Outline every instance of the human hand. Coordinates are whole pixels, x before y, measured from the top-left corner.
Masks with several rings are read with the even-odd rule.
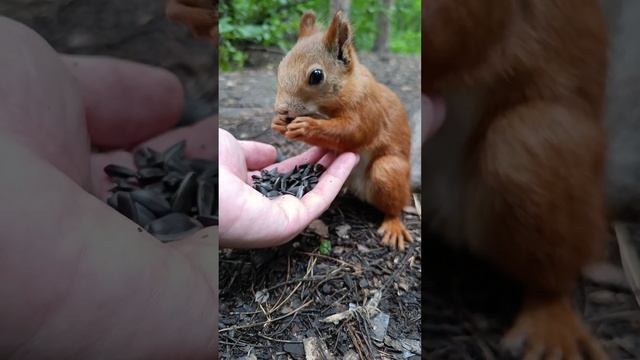
[[[219,205],[220,223],[220,246],[236,248],[259,248],[279,245],[293,238],[327,209],[339,192],[350,173],[359,160],[355,153],[344,153],[339,155],[314,147],[299,155],[276,164],[276,150],[272,145],[249,141],[239,141],[226,131],[219,128],[219,181],[221,189]],[[259,170],[277,168],[279,172],[290,171],[296,165],[318,162],[326,168],[317,185],[300,199],[290,195],[286,195],[275,199],[269,199],[251,187],[251,175],[258,174]]]
[[[198,358],[214,356],[217,322],[216,228],[208,228],[174,244],[163,244],[97,198],[104,194],[104,163],[128,164],[131,160],[128,150],[117,150],[109,153],[91,154],[90,144],[113,149],[130,149],[138,144],[161,148],[180,139],[187,139],[189,154],[212,158],[217,156],[214,118],[188,128],[172,130],[182,109],[183,93],[177,78],[163,70],[123,61],[89,57],[60,57],[34,31],[0,16],[0,48],[15,49],[0,58],[0,112],[0,163],[5,170],[0,177],[0,198],[6,206],[0,207],[0,226],[3,230],[0,246],[0,281],[3,285],[0,298],[0,358],[39,358],[161,358],[170,355],[179,358]]]
[[[422,141],[423,143],[433,136],[443,124],[445,117],[445,104],[443,99],[439,97],[430,97],[423,94],[421,99],[422,105]]]
[[[205,38],[210,38],[215,44],[217,41],[218,15],[217,10],[217,0],[168,0],[166,6],[166,12],[167,16],[170,20],[184,24],[188,26],[194,36]]]

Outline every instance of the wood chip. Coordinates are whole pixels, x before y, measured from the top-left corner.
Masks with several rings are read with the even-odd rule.
[[[305,360],[334,360],[335,358],[329,351],[326,345],[320,338],[316,337],[310,337],[303,340],[305,355]]]

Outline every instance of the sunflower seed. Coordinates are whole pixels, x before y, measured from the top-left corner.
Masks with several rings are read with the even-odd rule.
[[[212,184],[208,182],[200,180],[198,182],[197,209],[198,215],[203,216],[207,216],[212,214],[213,207],[214,193],[214,189]]]
[[[317,184],[319,175],[324,171],[324,167],[319,164],[306,164],[295,166],[294,169],[286,173],[279,173],[276,168],[269,170],[262,170],[260,175],[252,175],[254,189],[258,190],[265,196],[269,198],[274,198],[279,195],[290,194],[299,198],[312,189]]]
[[[185,160],[186,162],[190,167],[190,168],[198,174],[202,174],[202,173],[215,165],[215,162],[209,160],[203,159],[195,158],[193,159],[189,159]]]
[[[137,184],[122,178],[115,178],[114,180],[115,186],[109,190],[110,192],[125,191],[132,191],[138,189],[139,187]]]
[[[104,170],[112,179],[113,184],[112,193],[107,199],[107,203],[121,213],[152,232],[160,241],[171,241],[181,239],[194,229],[218,224],[218,167],[215,161],[196,158],[189,159],[185,158],[186,141],[180,141],[161,153],[146,147],[138,149],[132,154],[137,171],[118,165],[107,165]],[[268,182],[255,181],[263,186],[262,191],[265,195],[272,191]],[[278,179],[279,175],[275,169],[266,174],[271,181]]]
[[[170,172],[170,173],[166,175],[163,179],[163,183],[167,186],[171,188],[174,188],[180,184],[180,183],[184,178],[185,177],[181,174],[176,172]]]
[[[155,194],[162,195],[164,191],[165,187],[163,183],[161,182],[154,182],[156,183],[151,183],[144,186],[144,189],[147,190],[154,192]]]
[[[133,155],[134,162],[137,168],[141,169],[142,168],[151,167],[156,165],[162,160],[160,154],[156,151],[152,149],[147,147],[143,147],[135,151]]]
[[[191,171],[191,169],[189,165],[188,165],[180,159],[176,157],[175,156],[165,161],[164,167],[167,171],[168,172],[176,172],[180,174],[186,174]]]
[[[195,176],[195,172],[189,172],[184,178],[180,184],[172,199],[172,207],[173,211],[179,212],[188,213],[193,205],[197,188]]]
[[[104,170],[106,174],[113,178],[124,178],[135,177],[135,171],[132,170],[126,167],[113,164],[108,164],[110,165],[105,166]]]
[[[153,212],[146,207],[141,204],[136,202],[135,205],[138,216],[138,220],[136,221],[139,225],[144,227],[152,221],[156,219],[156,217]]]
[[[218,225],[218,217],[216,216],[197,216],[198,222],[199,220],[201,224],[206,227],[210,226],[214,226]]]
[[[173,159],[180,160],[184,158],[186,145],[186,142],[187,141],[183,140],[173,145],[164,151],[162,155],[165,162],[168,162],[168,160]]]
[[[184,237],[189,234],[202,228],[202,224],[188,216],[182,213],[171,213],[166,215],[147,224],[145,228],[148,232],[152,234],[161,241],[165,242],[177,240]]]
[[[142,189],[131,192],[131,196],[134,200],[147,208],[151,211],[158,216],[163,216],[171,211],[171,205],[163,197],[156,193],[146,189]]]
[[[161,178],[167,174],[164,170],[156,168],[151,167],[138,170],[138,179],[147,181],[148,180],[155,180]]]
[[[217,183],[218,173],[218,167],[216,163],[212,163],[212,165],[211,165],[199,174],[198,179],[201,179],[213,181],[215,183]]]
[[[129,193],[120,191],[115,194],[116,197],[117,209],[123,215],[137,223],[138,223],[139,219],[136,206],[135,208],[135,203]]]
[[[115,194],[113,194],[107,198],[107,204],[113,208],[117,210],[117,198]]]

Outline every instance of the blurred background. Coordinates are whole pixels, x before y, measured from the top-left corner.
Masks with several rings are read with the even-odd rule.
[[[71,54],[106,55],[140,62],[165,68],[178,75],[185,88],[187,101],[186,112],[181,124],[189,123],[211,114],[217,113],[218,79],[217,49],[206,41],[194,39],[184,25],[170,23],[165,16],[165,0],[112,1],[92,0],[1,0],[0,5],[0,14],[19,21],[35,30],[59,52]]]
[[[607,199],[611,209],[610,218],[613,223],[606,259],[585,271],[574,293],[574,304],[613,360],[640,359],[640,113],[640,21],[640,0],[601,0],[609,35],[609,71],[606,103],[605,124],[608,135]],[[493,268],[464,252],[453,251],[440,243],[435,235],[425,234],[424,269],[423,287],[428,296],[423,300],[424,338],[423,346],[426,357],[432,359],[513,359],[502,352],[499,345],[503,334],[510,327],[521,300],[520,287],[502,276]]]
[[[340,8],[349,14],[355,34],[354,41],[357,51],[372,51],[378,53],[390,52],[400,54],[420,55],[420,10],[421,2],[416,0],[374,0],[332,1],[324,0],[302,1],[269,0],[261,1],[241,0],[239,1],[221,1],[219,7],[220,18],[219,29],[221,35],[220,50],[220,67],[224,71],[240,68],[247,63],[256,65],[256,53],[264,52],[278,54],[282,54],[294,44],[297,37],[300,15],[306,10],[314,10],[320,23],[328,24],[336,10]]]

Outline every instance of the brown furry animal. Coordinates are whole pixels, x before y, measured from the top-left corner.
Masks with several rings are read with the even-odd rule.
[[[526,293],[522,309],[502,343],[514,351],[522,344],[525,359],[577,359],[582,348],[591,359],[605,359],[606,355],[590,335],[570,304],[570,293],[583,267],[601,254],[607,235],[603,192],[605,139],[602,121],[607,59],[607,35],[597,0],[497,0],[489,2],[470,0],[431,0],[423,2],[423,92],[443,94],[447,101],[447,118],[439,132],[423,147],[423,207],[430,226],[469,248],[524,285]]]
[[[165,10],[168,19],[172,21],[186,25],[190,30],[193,36],[201,38],[210,38],[217,42],[218,28],[218,23],[217,0],[167,0]]]
[[[360,64],[352,44],[352,31],[348,21],[341,12],[337,12],[325,33],[317,30],[315,14],[309,12],[302,15],[298,41],[282,61],[278,69],[278,86],[275,108],[277,113],[272,122],[272,128],[288,138],[340,152],[351,151],[360,153],[360,162],[350,176],[348,187],[361,199],[372,204],[386,215],[379,231],[383,236],[382,243],[404,250],[405,242],[413,240],[401,220],[401,211],[408,202],[410,195],[410,154],[411,138],[407,114],[399,98],[387,87],[377,82],[367,68]]]

